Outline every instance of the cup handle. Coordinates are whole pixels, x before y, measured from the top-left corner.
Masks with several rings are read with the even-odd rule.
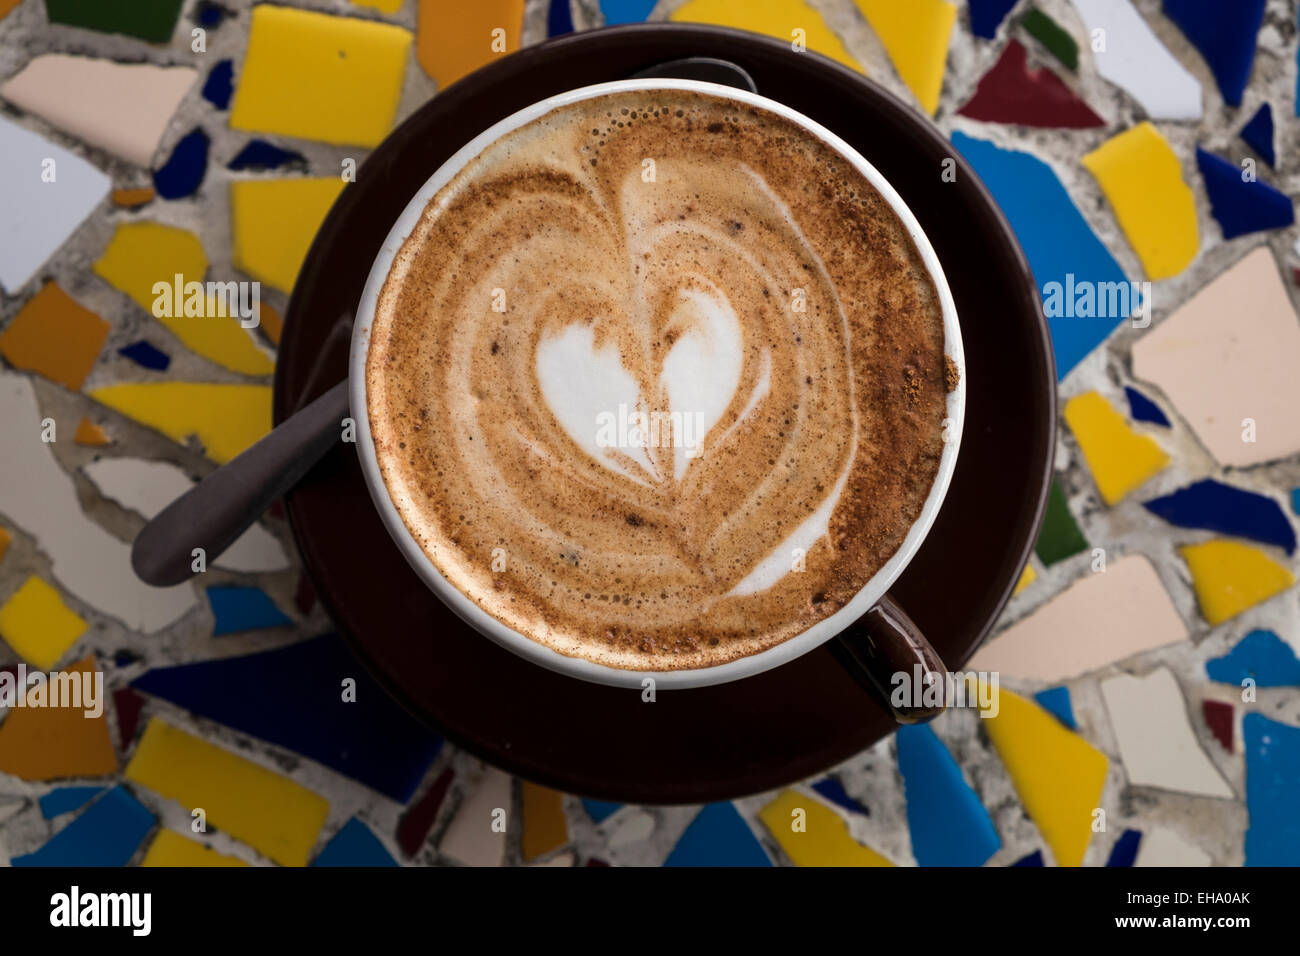
[[[941,658],[914,622],[888,594],[828,645],[839,661],[860,684],[876,693],[899,724],[915,724],[931,720],[944,710],[946,668]],[[914,701],[896,705],[892,703],[898,674],[904,674],[910,687],[917,691]],[[920,692],[936,683],[939,689],[939,704],[920,704],[924,697]]]

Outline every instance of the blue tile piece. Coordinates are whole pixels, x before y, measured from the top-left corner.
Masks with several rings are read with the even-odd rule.
[[[1170,523],[1180,527],[1213,531],[1281,547],[1289,554],[1295,553],[1297,542],[1295,530],[1279,503],[1272,498],[1209,479],[1204,479],[1177,491],[1143,503],[1146,509]]]
[[[39,798],[40,811],[45,819],[51,819],[65,813],[79,809],[106,789],[100,786],[88,787],[63,787],[52,791]]]
[[[1031,853],[1021,858],[1011,865],[1013,867],[1044,867],[1045,865],[1041,850],[1036,850]]]
[[[773,865],[748,825],[730,802],[706,805],[688,827],[664,863],[664,867],[716,866],[769,867]]]
[[[1224,239],[1230,239],[1250,233],[1288,227],[1295,222],[1294,206],[1290,198],[1262,180],[1243,181],[1243,169],[1203,149],[1197,147],[1197,160],[1211,203],[1213,215],[1220,224]]]
[[[869,810],[849,794],[838,779],[833,777],[828,777],[812,784],[812,789],[825,799],[851,812],[869,816]]]
[[[1165,413],[1154,402],[1132,387],[1126,386],[1124,390],[1129,406],[1131,418],[1135,421],[1141,421],[1168,428],[1172,426]]]
[[[972,33],[976,36],[990,39],[995,37],[997,30],[1011,8],[1015,6],[1017,0],[970,0],[969,4]]]
[[[306,158],[301,154],[294,151],[283,149],[262,139],[251,139],[227,165],[228,169],[236,171],[251,170],[269,170],[291,165],[306,166]]]
[[[589,799],[583,799],[582,803],[589,816],[595,823],[599,824],[622,808],[623,804]]]
[[[1292,511],[1298,515],[1300,515],[1300,488],[1292,489],[1291,495]]]
[[[201,184],[205,176],[210,142],[206,133],[199,127],[184,136],[176,145],[170,157],[164,165],[153,173],[153,182],[158,195],[165,199],[176,199],[193,195]]]
[[[606,25],[641,22],[645,20],[653,10],[658,0],[600,0],[600,6]]]
[[[169,356],[145,340],[141,340],[118,349],[118,353],[128,358],[140,366],[151,370],[164,371],[168,369],[171,360]]]
[[[1062,686],[1048,689],[1035,694],[1035,700],[1045,709],[1071,730],[1078,730],[1077,725],[1073,714],[1071,696],[1068,687]]]
[[[1272,631],[1260,629],[1249,633],[1234,645],[1227,655],[1206,661],[1206,672],[1210,680],[1239,687],[1246,678],[1252,679],[1258,687],[1300,686],[1300,661],[1291,647]]]
[[[202,0],[196,12],[196,19],[200,26],[210,29],[219,26],[225,18],[231,15],[231,11],[227,10],[218,4],[207,0]]]
[[[550,0],[547,25],[547,37],[554,37],[574,32],[575,28],[573,23],[570,0]]]
[[[395,867],[399,865],[369,828],[354,816],[330,841],[312,863],[312,867]]]
[[[220,110],[227,109],[233,94],[233,60],[228,59],[218,62],[210,71],[202,89],[202,96]]]
[[[127,863],[155,823],[155,817],[121,785],[114,787],[94,802],[80,815],[34,852],[11,859],[14,867],[54,867],[59,866],[120,867]]]
[[[1275,132],[1273,116],[1269,102],[1264,102],[1251,119],[1241,130],[1240,137],[1272,167],[1276,167]]]
[[[1300,792],[1300,728],[1278,722],[1256,713],[1247,713],[1243,719],[1246,767],[1246,800],[1249,822],[1245,837],[1245,866],[1300,866],[1300,814],[1297,809]]]
[[[1262,23],[1266,0],[1163,0],[1163,10],[1200,52],[1214,76],[1225,101],[1232,106],[1241,106],[1243,93],[1248,83],[1255,54],[1258,33]]]
[[[1122,269],[1087,224],[1054,171],[1044,162],[1026,153],[1002,149],[986,141],[955,131],[951,140],[988,187],[1007,218],[1027,256],[1041,294],[1047,297],[1049,284],[1065,291],[1060,315],[1048,314],[1059,381],[1110,334],[1127,316],[1092,316],[1076,313],[1074,289],[1090,288],[1094,296],[1101,283],[1128,283]]]
[[[293,621],[281,611],[261,589],[254,587],[214,586],[206,589],[215,620],[213,637],[239,632],[292,625]]]
[[[990,817],[973,790],[964,780],[960,769],[945,746],[927,725],[901,726],[897,734],[898,765],[904,781],[908,823],[915,857],[920,866],[981,866],[1000,848],[1001,844]]]
[[[329,634],[281,648],[255,654],[150,670],[132,684],[139,691],[169,700],[196,713],[330,766],[403,804],[409,800],[442,746],[442,739],[417,722],[371,678],[337,634]],[[344,700],[344,679],[355,680],[355,700]]]
[[[1142,832],[1132,829],[1126,829],[1116,841],[1112,848],[1106,864],[1107,867],[1130,867],[1134,865],[1142,837]]]

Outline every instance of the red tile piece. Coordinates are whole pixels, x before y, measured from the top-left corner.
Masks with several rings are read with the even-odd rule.
[[[1081,129],[1105,126],[1104,121],[1048,68],[1028,69],[1025,47],[1013,38],[1008,44],[998,62],[979,82],[974,95],[957,113],[981,121],[1018,124],[1032,127]]]

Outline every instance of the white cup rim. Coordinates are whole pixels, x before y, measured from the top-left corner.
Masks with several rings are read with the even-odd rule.
[[[830,130],[780,102],[743,90],[703,81],[652,78],[614,81],[578,88],[546,98],[495,123],[443,162],[405,207],[388,234],[372,266],[356,314],[349,363],[349,396],[358,453],[369,493],[388,532],[420,579],[462,620],[497,644],[547,669],[595,683],[641,689],[648,677],[657,689],[679,689],[720,684],[748,677],[787,663],[838,635],[879,602],[915,555],[938,514],[955,469],[965,414],[966,368],[955,304],[938,258],[918,221],[888,181],[855,149]],[[475,157],[506,134],[554,110],[581,101],[620,92],[653,90],[698,92],[765,109],[807,130],[849,161],[887,201],[907,231],[935,285],[942,311],[946,354],[960,371],[956,388],[947,394],[947,436],[937,472],[922,510],[899,548],[843,608],[774,647],[717,666],[665,671],[626,670],[562,654],[530,638],[493,617],[447,580],[413,537],[392,500],[381,473],[370,428],[366,392],[366,366],[370,336],[380,292],[402,243],[418,224],[429,200]]]

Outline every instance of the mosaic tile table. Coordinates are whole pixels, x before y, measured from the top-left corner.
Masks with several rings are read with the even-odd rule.
[[[1293,573],[1300,462],[1299,229],[1294,225],[1297,19],[1294,0],[907,0],[555,0],[327,0],[254,6],[243,0],[0,0],[0,530],[0,690],[19,669],[103,672],[109,699],[94,720],[66,708],[11,708],[0,721],[0,858],[18,866],[54,862],[332,865],[414,863],[1184,865],[1300,864],[1300,632]],[[145,517],[269,427],[269,383],[286,297],[314,229],[366,150],[438,88],[493,57],[554,33],[646,18],[729,23],[786,38],[860,69],[930,115],[987,182],[1026,248],[1053,325],[1064,410],[1055,487],[1043,535],[1000,630],[969,667],[1002,674],[998,716],[956,709],[791,789],[705,807],[645,808],[598,803],[510,779],[416,727],[361,676],[348,721],[321,718],[312,698],[349,660],[298,571],[286,524],[272,513],[208,570],[202,585],[151,592],[132,582],[126,545]],[[261,327],[152,317],[153,281],[159,274],[262,283]]]

